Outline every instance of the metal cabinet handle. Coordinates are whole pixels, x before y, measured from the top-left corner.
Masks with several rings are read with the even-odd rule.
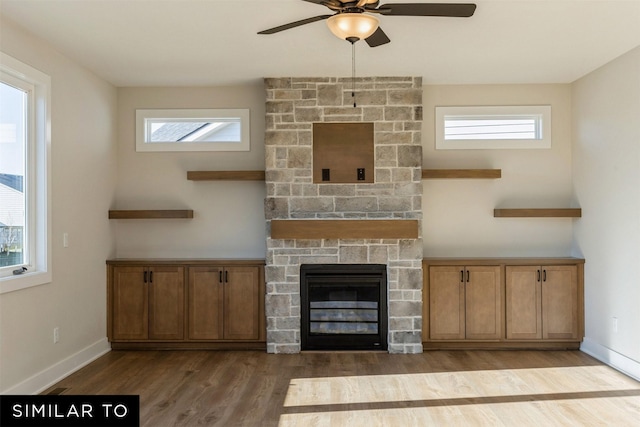
[[[470,280],[470,273],[468,269],[467,272],[467,284]]]
[[[149,274],[149,283],[153,283],[153,271],[150,271]]]
[[[546,270],[543,270],[543,281],[546,282],[547,280],[547,274]]]
[[[537,281],[540,282],[541,280],[541,272],[538,268],[537,273]]]
[[[147,283],[147,271],[144,271],[143,276],[143,282],[146,283]]]
[[[221,269],[219,272],[219,283],[223,283],[223,273]]]
[[[464,270],[459,271],[461,272],[461,282],[464,283]]]
[[[228,283],[229,279],[228,281],[228,271],[225,270],[225,283]]]

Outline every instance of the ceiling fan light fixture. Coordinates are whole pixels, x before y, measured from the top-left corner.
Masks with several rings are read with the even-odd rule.
[[[375,17],[371,15],[363,13],[338,13],[327,19],[327,24],[331,32],[338,38],[346,40],[356,38],[360,40],[366,39],[376,31],[379,25],[379,20]]]

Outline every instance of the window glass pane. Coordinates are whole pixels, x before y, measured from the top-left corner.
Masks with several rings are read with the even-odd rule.
[[[513,118],[490,118],[492,117],[480,118],[445,117],[445,140],[480,140],[503,139],[540,139],[537,130],[539,120],[533,117]]]
[[[199,119],[180,119],[146,120],[146,132],[147,136],[146,141],[151,143],[160,142],[241,142],[241,118],[212,119],[205,120]]]
[[[26,200],[25,196],[26,188],[26,149],[27,145],[26,120],[27,93],[0,81],[0,267],[21,265],[26,263],[25,255],[26,229]]]

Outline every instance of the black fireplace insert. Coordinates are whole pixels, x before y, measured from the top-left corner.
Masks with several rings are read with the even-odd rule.
[[[378,264],[303,264],[300,269],[301,287],[301,345],[303,350],[387,350],[387,280],[386,265]]]

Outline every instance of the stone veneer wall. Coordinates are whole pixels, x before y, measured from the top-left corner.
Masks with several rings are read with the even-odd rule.
[[[417,77],[356,78],[356,108],[351,97],[352,80],[348,78],[265,78],[266,98],[266,187],[265,214],[267,222],[266,298],[265,303],[267,322],[267,351],[271,353],[295,353],[300,351],[300,265],[306,263],[378,263],[388,265],[388,350],[392,353],[422,353],[422,269],[423,247],[421,239],[313,240],[282,240],[270,238],[270,220],[275,219],[312,219],[316,218],[367,219],[418,219],[421,236],[422,200],[421,170],[422,166],[421,131],[422,111],[422,79]],[[375,183],[361,184],[314,184],[312,178],[312,126],[314,122],[374,122]]]

